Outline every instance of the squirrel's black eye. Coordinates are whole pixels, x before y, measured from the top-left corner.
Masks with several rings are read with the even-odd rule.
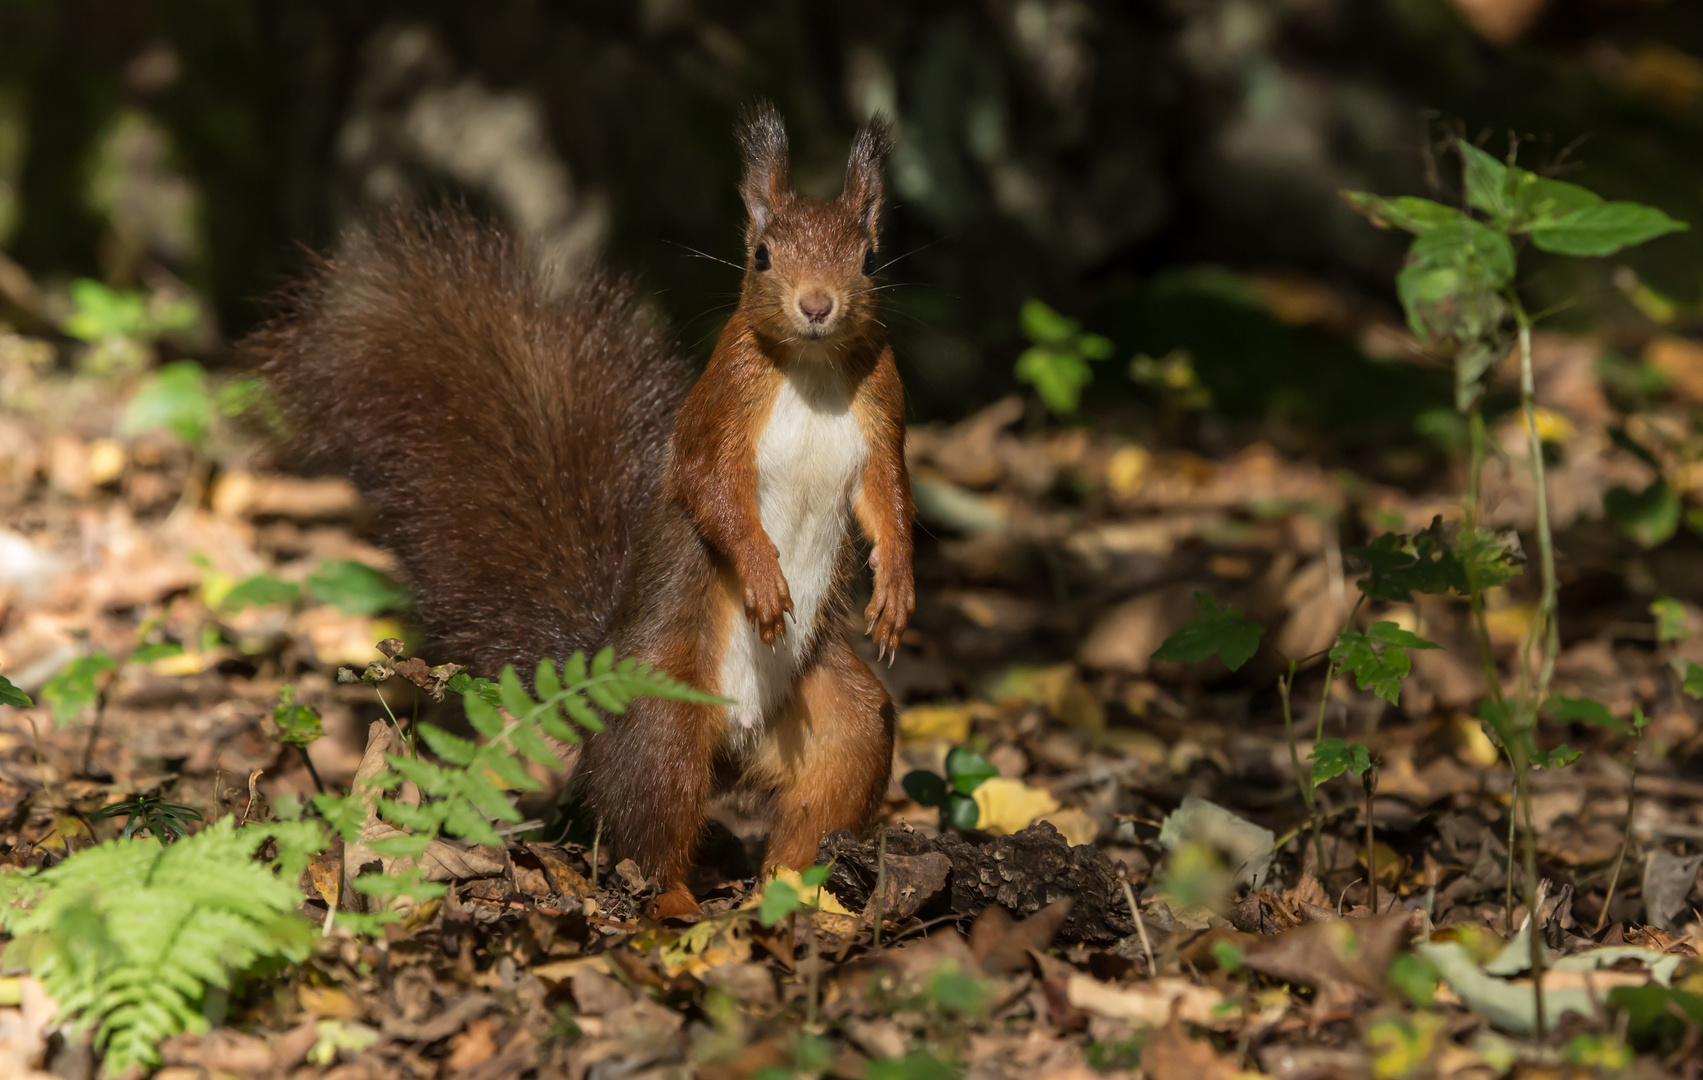
[[[876,269],[875,258],[875,253],[873,248],[866,248],[865,254],[862,267],[862,274],[867,277],[873,275]]]
[[[770,257],[766,244],[759,244],[755,250],[753,257],[754,268],[758,271],[766,271],[770,269]]]

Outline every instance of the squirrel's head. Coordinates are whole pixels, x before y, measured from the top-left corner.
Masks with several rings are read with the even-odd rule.
[[[745,171],[739,188],[750,214],[746,237],[746,272],[742,304],[761,334],[778,342],[838,344],[867,335],[875,324],[874,282],[884,188],[883,172],[890,145],[887,123],[880,115],[871,119],[854,138],[842,195],[827,201],[793,193],[788,183],[788,140],[784,124],[773,106],[764,101],[750,111],[740,131]]]

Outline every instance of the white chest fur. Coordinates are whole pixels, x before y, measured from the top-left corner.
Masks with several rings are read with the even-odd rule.
[[[731,636],[721,662],[720,693],[741,703],[729,711],[731,735],[738,741],[761,730],[762,721],[785,704],[839,566],[852,503],[868,450],[865,436],[850,408],[850,391],[840,376],[825,365],[804,363],[783,381],[756,446],[759,515],[763,528],[777,549],[794,608],[784,633],[772,647],[762,642],[750,620],[743,618]]]

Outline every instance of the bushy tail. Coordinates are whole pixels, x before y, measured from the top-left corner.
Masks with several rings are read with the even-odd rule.
[[[660,483],[672,422],[687,384],[685,368],[659,326],[640,309],[627,282],[594,273],[555,292],[513,238],[457,209],[390,212],[354,235],[286,298],[288,311],[245,341],[245,349],[263,365],[309,462],[348,473],[369,500],[383,541],[400,556],[424,621],[448,659],[488,675],[510,662],[527,674],[541,656],[560,658],[598,643],[624,586],[632,539]]]

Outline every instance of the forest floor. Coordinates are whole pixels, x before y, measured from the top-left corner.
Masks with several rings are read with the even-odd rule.
[[[1563,588],[1555,691],[1646,716],[1633,780],[1631,737],[1610,727],[1545,721],[1537,742],[1584,752],[1535,774],[1531,807],[1542,898],[1535,922],[1549,951],[1547,1038],[1534,1040],[1522,879],[1510,854],[1512,773],[1476,717],[1488,685],[1462,599],[1359,603],[1357,547],[1373,535],[1459,522],[1463,471],[1420,449],[1373,449],[1348,472],[1254,440],[1216,457],[1156,450],[1083,428],[1022,428],[1023,405],[1004,401],[956,425],[913,428],[910,454],[920,510],[917,615],[895,665],[880,669],[899,705],[899,747],[880,831],[823,845],[831,876],[797,913],[764,926],[753,865],[760,825],[728,806],[705,846],[701,922],[654,924],[641,914],[654,882],[536,826],[445,871],[451,893],[369,940],[332,930],[305,964],[239,985],[214,1032],[168,1042],[159,1076],[448,1077],[623,1076],[1080,1077],[1142,1073],[1157,1080],[1606,1074],[1698,1075],[1702,930],[1694,888],[1703,853],[1703,727],[1681,687],[1685,663],[1703,661],[1703,561],[1689,532],[1647,548],[1603,519],[1603,499],[1616,486],[1641,493],[1687,444],[1690,386],[1627,404],[1605,380],[1590,342],[1540,337],[1537,390],[1554,443],[1551,489]],[[394,572],[347,484],[281,473],[251,437],[214,448],[209,468],[165,435],[110,438],[120,404],[95,381],[3,364],[9,412],[0,414],[0,671],[39,701],[35,708],[0,708],[0,862],[15,869],[49,864],[123,826],[94,812],[140,793],[250,822],[288,795],[347,789],[369,747],[387,748],[387,711],[407,718],[432,703],[400,675],[378,686],[337,682],[338,668],[365,669],[390,637],[439,664],[381,578],[350,566]],[[1347,620],[1360,629],[1391,621],[1444,647],[1417,650],[1395,705],[1339,677],[1322,696],[1330,645]],[[1267,630],[1247,664],[1156,662],[1152,653],[1196,612],[1197,591],[1243,611]],[[938,810],[914,802],[900,781],[964,746],[998,772],[974,789],[978,829],[940,831]],[[1528,531],[1533,495],[1513,417],[1493,425],[1482,523]],[[88,1043],[52,1037],[51,1013],[0,1009],[0,1044],[63,1077],[91,1075]],[[1320,783],[1317,839],[1295,777],[1321,735],[1369,747],[1376,787],[1347,775]],[[1533,572],[1492,593],[1486,627],[1508,686],[1537,601]],[[302,752],[280,742],[273,716],[285,687],[321,717],[326,734]],[[302,876],[302,911],[318,924],[348,895],[324,858]],[[1279,684],[1289,658],[1304,658],[1292,692],[1298,744],[1286,740]],[[94,654],[113,659],[78,681],[54,678]],[[1624,835],[1631,843],[1607,902]]]

